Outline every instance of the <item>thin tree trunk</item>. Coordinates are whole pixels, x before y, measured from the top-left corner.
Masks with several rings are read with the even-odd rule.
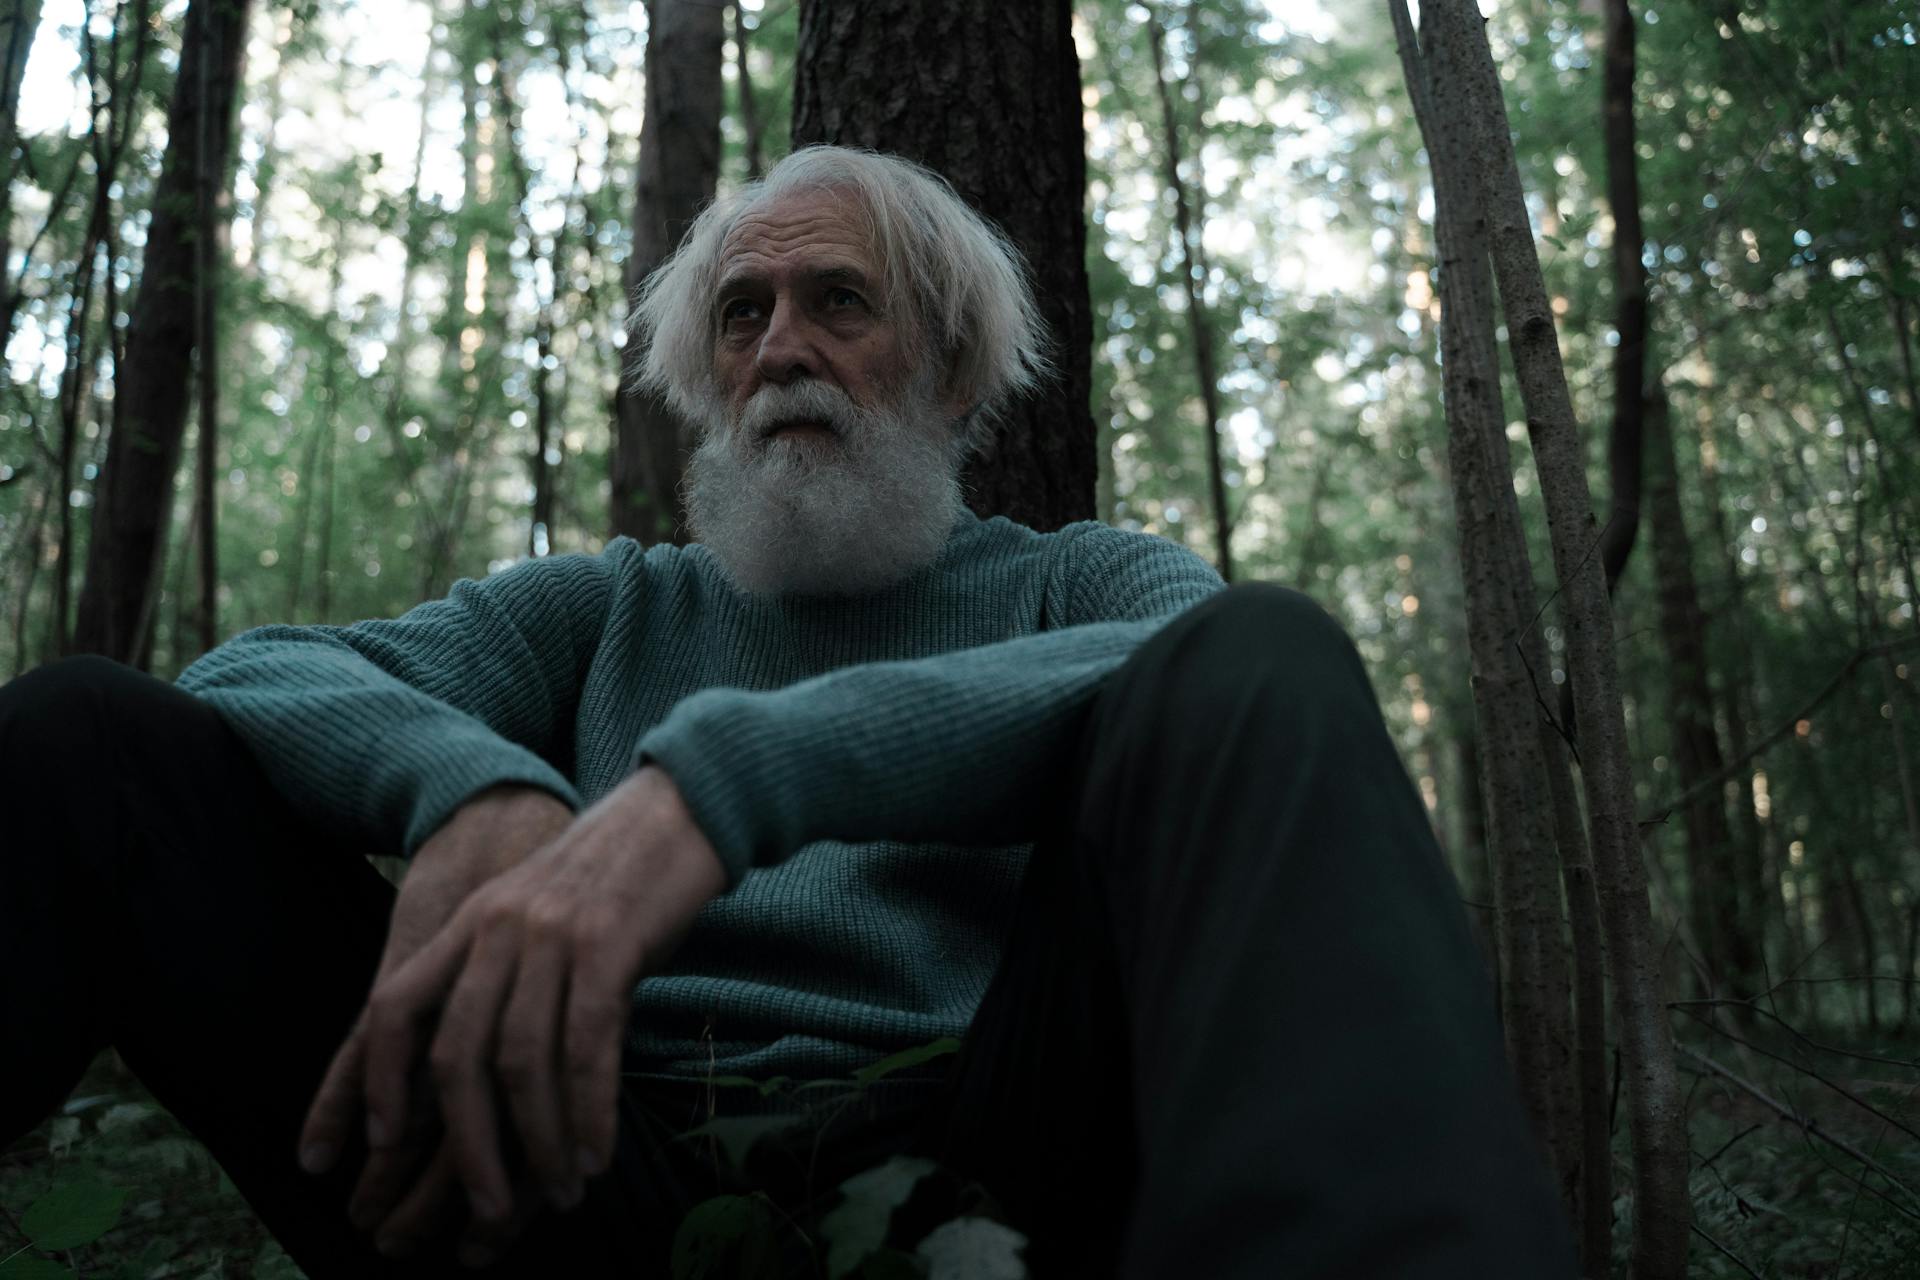
[[[1628,0],[1605,0],[1603,104],[1607,196],[1614,222],[1611,252],[1618,342],[1612,365],[1612,423],[1609,437],[1610,513],[1602,535],[1601,551],[1609,593],[1617,585],[1635,542],[1640,518],[1648,333],[1647,274],[1643,258],[1645,239],[1640,205],[1633,92],[1636,68],[1634,21]]]
[[[443,85],[434,62],[441,43],[431,38],[422,66],[416,140],[404,226],[400,236],[403,254],[394,333],[380,371],[384,386],[384,420],[393,456],[399,464],[401,490],[417,498],[424,445],[416,443],[420,427],[410,436],[407,430],[414,402],[409,393],[412,356],[417,344],[413,313],[423,247],[425,211],[422,188],[432,106]],[[438,541],[439,503],[415,500],[411,506],[420,543],[432,547]],[[441,9],[437,1],[429,6],[430,25],[438,28]],[[455,305],[450,290],[449,307]]]
[[[307,544],[315,495],[320,485],[320,462],[323,446],[330,452],[337,427],[336,414],[339,351],[330,326],[326,330],[326,345],[322,355],[322,405],[311,426],[305,456],[297,475],[298,499],[289,570],[288,623],[299,622]],[[329,316],[339,315],[344,276],[343,226],[337,219],[332,225],[332,248],[327,295]]]
[[[627,297],[675,250],[694,216],[714,195],[718,179],[725,7],[702,0],[651,0],[646,60],[645,102],[632,224],[633,244],[625,276]],[[686,542],[685,510],[678,491],[691,432],[658,394],[633,392],[618,399],[611,500],[613,531],[647,542]],[[643,354],[637,342],[628,342],[622,364],[630,374]]]
[[[109,67],[103,78],[97,63],[97,47],[91,31],[91,13],[83,6],[84,21],[80,29],[86,76],[98,107],[90,118],[87,155],[94,163],[92,174],[97,190],[111,188],[139,112],[119,108],[133,97],[132,87],[141,83],[151,43],[150,0],[134,0],[129,21],[123,30],[117,8],[109,45]],[[52,198],[40,229],[28,243],[19,266],[10,283],[0,275],[0,351],[9,343],[24,282],[33,267],[33,255],[52,229],[61,223],[83,167],[77,153]],[[6,194],[0,198],[0,274],[9,258],[11,221],[10,203],[12,168],[8,168]],[[103,154],[97,129],[103,114],[107,125],[106,147]],[[32,40],[32,32],[24,23],[14,29],[23,42]],[[124,38],[131,38],[132,50],[123,67],[121,53]],[[14,49],[24,64],[25,45]],[[107,274],[108,288],[111,292],[113,275]],[[112,242],[111,221],[106,239]],[[5,152],[11,163],[11,146]]]
[[[193,0],[187,11],[180,63],[168,124],[168,143],[153,201],[141,283],[133,303],[126,350],[116,389],[116,422],[99,477],[87,566],[74,641],[76,649],[135,660],[151,620],[186,415],[196,271],[193,212],[202,138],[206,140],[209,168],[224,176],[229,170],[233,113],[242,75],[250,0]]]
[[[69,645],[70,596],[75,535],[72,507],[73,478],[92,359],[87,343],[95,269],[101,246],[107,185],[103,181],[96,193],[95,216],[83,245],[66,319],[67,324],[65,361],[60,389],[60,432],[57,456],[57,556],[52,586],[52,602],[46,654],[50,658],[67,652]]]
[[[1194,223],[1186,182],[1180,172],[1182,153],[1180,128],[1164,64],[1165,29],[1155,9],[1150,8],[1147,27],[1163,128],[1166,184],[1173,196],[1183,285],[1186,298],[1196,377],[1201,398],[1218,568],[1224,581],[1232,582],[1231,531],[1220,442],[1218,380],[1210,318],[1204,295],[1205,277],[1196,260],[1197,247],[1204,231]]]
[[[1722,662],[1722,706],[1727,728],[1727,750],[1732,761],[1748,762],[1751,758],[1747,725],[1754,712],[1753,678],[1747,661],[1752,649],[1746,633],[1748,622],[1745,582],[1727,525],[1719,485],[1720,460],[1713,432],[1716,414],[1712,383],[1701,385],[1699,481],[1724,599],[1718,614],[1732,630],[1731,657]],[[1766,972],[1768,922],[1777,912],[1783,922],[1786,916],[1774,823],[1760,815],[1762,800],[1755,768],[1741,768],[1734,806],[1734,837],[1737,852],[1755,871],[1741,913],[1749,924],[1761,972]]]
[[[336,406],[339,392],[329,365],[329,386],[321,462],[325,479],[321,482],[317,559],[315,581],[317,591],[315,620],[323,625],[331,621],[333,578],[333,545],[335,532],[338,449],[338,426]]]
[[[1609,596],[1615,592],[1636,544],[1641,515],[1648,332],[1647,274],[1642,257],[1645,239],[1640,208],[1633,92],[1635,73],[1635,32],[1628,0],[1603,0],[1605,43],[1602,102],[1607,197],[1614,221],[1611,253],[1617,340],[1612,367],[1612,421],[1608,441],[1610,496],[1608,517],[1600,532],[1600,555]],[[1560,714],[1572,733],[1578,731],[1572,679],[1559,689]]]
[[[753,89],[749,64],[749,30],[740,0],[734,0],[732,6],[737,85],[741,127],[744,137],[744,152],[748,181],[758,180],[763,174],[762,147],[762,126]]]
[[[118,380],[118,347],[112,343],[118,307],[112,265],[115,254],[113,193],[124,145],[126,111],[119,109],[121,31],[116,21],[108,44],[108,66],[103,74],[90,20],[80,28],[86,79],[98,102],[91,114],[85,143],[96,168],[88,224],[77,261],[66,314],[65,357],[59,390],[60,432],[56,461],[59,480],[57,551],[46,651],[48,658],[67,652],[72,614],[70,598],[75,538],[72,496],[80,433],[86,412],[94,355],[90,339],[95,280],[104,276],[106,296],[103,324],[115,362],[115,385]],[[135,71],[144,60],[144,35],[136,32]],[[108,265],[104,274],[99,271],[103,253]]]
[[[1609,958],[1633,1142],[1636,1216],[1633,1269],[1638,1280],[1678,1280],[1684,1273],[1689,1237],[1685,1103],[1678,1084],[1632,799],[1632,778],[1604,572],[1594,557],[1597,537],[1583,445],[1568,391],[1497,74],[1481,17],[1469,0],[1427,0],[1423,10],[1439,40],[1453,45],[1464,74],[1441,101],[1441,80],[1434,85],[1436,110],[1463,113],[1472,131],[1478,181],[1491,222],[1490,247],[1547,513],[1581,729],[1580,757]]]
[[[53,479],[43,488],[27,518],[27,528],[23,540],[26,547],[25,572],[19,583],[12,628],[14,664],[11,676],[18,677],[27,667],[26,628],[30,602],[44,552],[44,527],[47,508],[58,497],[65,497],[54,490],[58,479]],[[16,481],[21,477],[16,473]]]
[[[1701,959],[1726,995],[1742,999],[1760,990],[1755,926],[1741,910],[1752,895],[1743,887],[1759,873],[1739,859],[1721,788],[1699,784],[1724,773],[1724,760],[1717,737],[1707,662],[1706,624],[1693,574],[1692,547],[1681,509],[1669,408],[1662,395],[1649,405],[1646,431],[1651,445],[1649,486],[1660,637],[1663,648],[1671,742],[1679,786],[1692,797],[1682,811],[1689,881],[1688,904],[1693,933],[1707,953]]]
[[[5,292],[4,273],[10,259],[12,214],[11,193],[16,166],[17,108],[26,63],[40,22],[42,0],[0,0],[0,292]],[[0,333],[0,350],[4,349],[11,332]]]
[[[1508,1049],[1535,1133],[1549,1154],[1564,1203],[1578,1221],[1581,1153],[1568,960],[1555,878],[1555,833],[1548,792],[1540,785],[1548,767],[1535,726],[1538,690],[1519,641],[1528,620],[1517,608],[1516,582],[1531,582],[1530,565],[1511,562],[1499,486],[1511,491],[1511,474],[1489,441],[1505,431],[1484,218],[1477,207],[1463,118],[1433,109],[1432,84],[1458,77],[1440,45],[1420,53],[1402,4],[1392,11],[1408,82],[1432,162],[1442,311],[1441,335],[1448,456],[1465,591],[1472,687],[1494,888],[1502,1018]]]
[[[1091,411],[1092,311],[1086,275],[1085,168],[1080,72],[1067,0],[1039,0],[1019,5],[923,4],[913,0],[801,0],[792,138],[795,148],[819,141],[866,147],[915,159],[944,176],[970,205],[1000,226],[1018,246],[1031,269],[1059,377],[1004,412],[993,447],[966,470],[971,504],[982,515],[1000,514],[1043,531],[1095,515],[1096,444]]]
[[[1704,619],[1692,568],[1692,548],[1680,502],[1670,410],[1655,378],[1648,376],[1649,320],[1635,120],[1636,32],[1630,0],[1605,0],[1604,114],[1607,193],[1615,224],[1612,249],[1619,341],[1613,376],[1615,516],[1602,549],[1610,553],[1621,538],[1619,488],[1631,485],[1636,524],[1646,436],[1653,433],[1651,499],[1658,603],[1676,770],[1683,790],[1722,771],[1723,760],[1714,720]],[[1688,902],[1694,934],[1707,953],[1700,959],[1730,994],[1743,997],[1759,989],[1756,929],[1744,909],[1759,870],[1742,865],[1722,796],[1718,791],[1698,796],[1682,813],[1688,872]],[[1609,558],[1608,587],[1617,582],[1619,567]],[[1632,530],[1623,535],[1630,551]]]
[[[196,637],[201,653],[217,644],[218,568],[217,478],[220,353],[218,317],[221,275],[228,253],[226,230],[230,213],[226,164],[229,147],[214,148],[212,112],[198,112],[199,136],[196,147],[196,214],[193,234],[195,379],[198,403],[195,520],[198,547],[199,601],[196,613]],[[203,43],[196,66],[181,66],[180,75],[196,74],[202,103],[211,100],[214,48]],[[235,37],[244,45],[245,27]]]
[[[528,543],[530,556],[545,556],[550,550],[554,504],[553,483],[558,464],[547,461],[555,440],[552,378],[555,320],[569,248],[567,232],[574,203],[580,196],[578,154],[575,159],[575,186],[563,203],[562,222],[557,232],[547,240],[543,254],[539,249],[540,240],[529,220],[533,181],[516,140],[520,132],[520,111],[516,94],[504,68],[494,81],[501,111],[507,123],[505,151],[517,183],[518,237],[528,245],[528,252],[545,258],[550,285],[539,301],[535,325],[536,360],[533,375],[535,444],[528,462],[533,498]]]
[[[314,492],[318,484],[317,468],[321,444],[330,426],[330,420],[323,412],[311,426],[304,458],[296,478],[298,493],[292,543],[289,556],[286,619],[290,624],[299,622],[306,552]]]

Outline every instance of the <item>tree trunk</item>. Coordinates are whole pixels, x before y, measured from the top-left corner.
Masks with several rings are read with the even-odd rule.
[[[1647,274],[1643,259],[1645,239],[1640,208],[1633,95],[1636,42],[1629,0],[1606,0],[1603,104],[1607,197],[1615,223],[1611,249],[1618,343],[1612,366],[1612,425],[1609,438],[1611,494],[1609,518],[1602,535],[1602,560],[1609,592],[1617,585],[1635,542],[1640,518],[1648,328]]]
[[[1090,406],[1092,313],[1085,267],[1085,168],[1080,75],[1067,0],[1041,0],[1019,5],[928,5],[906,0],[801,0],[792,146],[824,142],[872,148],[914,159],[946,177],[965,201],[1004,229],[1030,265],[1059,378],[1005,411],[994,445],[967,469],[970,504],[981,515],[1000,514],[1043,531],[1095,515],[1096,443]]]
[[[1600,555],[1609,596],[1617,589],[1636,541],[1641,517],[1648,326],[1647,274],[1642,257],[1645,240],[1640,208],[1633,103],[1635,71],[1635,33],[1628,0],[1605,0],[1605,45],[1602,104],[1607,197],[1615,223],[1611,248],[1617,340],[1612,367],[1612,419],[1608,449],[1610,493],[1608,518],[1600,533]],[[1573,733],[1578,722],[1571,679],[1560,688],[1559,713]]]
[[[130,69],[122,73],[121,59],[122,28],[115,15],[104,72],[90,25],[81,27],[85,72],[98,104],[91,114],[85,142],[94,164],[92,200],[67,304],[65,351],[58,401],[61,427],[56,459],[58,482],[57,550],[46,653],[50,659],[69,650],[71,617],[70,598],[76,533],[71,499],[74,471],[95,355],[90,317],[96,278],[103,280],[105,296],[101,324],[117,387],[122,354],[114,319],[119,310],[114,263],[119,255],[114,191],[135,111],[123,109],[123,86],[138,85],[149,42],[146,24],[147,5],[137,5],[132,16]],[[10,311],[0,341],[11,335]],[[9,290],[8,307],[17,299]]]
[[[194,247],[194,332],[197,415],[197,451],[195,485],[195,521],[199,591],[195,631],[200,653],[217,644],[218,568],[217,474],[220,365],[219,304],[221,278],[229,253],[227,233],[231,211],[227,165],[228,147],[213,148],[211,112],[198,113]],[[197,75],[202,102],[208,101],[213,69],[212,49],[203,45],[196,65],[182,64],[181,73]],[[247,35],[243,25],[236,37],[243,47]]]
[[[229,172],[235,102],[242,79],[250,0],[193,0],[187,11],[180,62],[168,122],[168,143],[153,201],[141,282],[132,306],[125,359],[119,371],[116,420],[98,482],[86,574],[73,648],[135,661],[152,614],[186,416],[197,272],[195,245],[196,186],[203,167],[223,177]]]
[[[1718,614],[1732,630],[1729,658],[1722,662],[1721,708],[1724,714],[1729,758],[1742,762],[1733,807],[1735,850],[1755,872],[1741,911],[1748,923],[1760,968],[1765,972],[1769,920],[1776,915],[1784,922],[1788,918],[1781,886],[1784,882],[1769,802],[1764,801],[1749,745],[1747,725],[1754,711],[1749,655],[1751,651],[1745,583],[1733,540],[1727,527],[1718,475],[1720,462],[1713,434],[1716,411],[1711,380],[1698,387],[1703,402],[1696,420],[1700,431],[1699,484],[1723,598]],[[1770,810],[1767,817],[1760,816],[1763,806]],[[1679,453],[1676,442],[1676,478]]]
[[[1692,547],[1680,505],[1670,412],[1663,396],[1648,405],[1649,487],[1660,634],[1665,660],[1669,724],[1678,786],[1692,797],[1682,810],[1689,882],[1688,903],[1693,932],[1706,953],[1701,959],[1722,993],[1741,999],[1758,991],[1759,968],[1755,927],[1742,908],[1752,895],[1746,890],[1759,869],[1740,864],[1722,788],[1700,784],[1723,773],[1724,759],[1717,736],[1708,670],[1706,627],[1692,567]]]
[[[625,276],[627,297],[674,251],[697,212],[714,197],[719,168],[725,6],[700,0],[651,0],[645,74],[645,98],[633,219],[633,242]],[[686,542],[685,512],[679,491],[685,456],[691,444],[688,428],[656,393],[633,393],[618,398],[611,499],[612,531],[648,542]],[[630,375],[643,355],[639,344],[629,341],[622,362]]]
[[[40,21],[43,0],[3,0],[0,4],[0,292],[9,291],[6,267],[10,261],[12,216],[11,191],[15,173],[17,133],[17,108],[25,67]],[[0,350],[3,350],[10,333],[0,333]]]
[[[1474,709],[1493,875],[1502,1021],[1510,1057],[1536,1135],[1548,1153],[1566,1205],[1578,1220],[1580,1135],[1571,1014],[1569,967],[1555,876],[1555,834],[1536,719],[1537,686],[1518,642],[1528,619],[1516,609],[1518,584],[1531,582],[1530,566],[1510,563],[1499,486],[1511,493],[1511,473],[1489,442],[1505,430],[1484,215],[1473,184],[1463,116],[1434,110],[1430,86],[1459,76],[1432,41],[1425,57],[1417,50],[1403,5],[1392,11],[1410,90],[1432,162],[1442,312],[1441,336],[1448,459],[1465,591]]]
[[[738,100],[747,178],[751,181],[759,179],[763,172],[762,149],[762,125],[751,79],[749,63],[749,31],[740,0],[734,0],[732,6]]]
[[[1480,14],[1470,0],[1429,0],[1422,6],[1437,39],[1457,51],[1452,61],[1464,72],[1457,84],[1434,81],[1435,110],[1463,116],[1472,132],[1476,178],[1491,220],[1490,247],[1546,510],[1581,727],[1580,754],[1609,960],[1634,1149],[1636,1228],[1633,1269],[1638,1280],[1678,1280],[1684,1273],[1689,1237],[1685,1103],[1680,1093],[1639,845],[1630,764],[1609,605],[1602,567],[1593,557],[1597,536],[1582,440],[1572,409],[1499,81]]]
[[[1167,34],[1155,10],[1149,10],[1148,34],[1163,127],[1166,182],[1174,200],[1177,237],[1197,381],[1201,399],[1219,571],[1224,581],[1232,582],[1231,531],[1220,442],[1218,381],[1210,316],[1204,298],[1205,272],[1197,260],[1203,229],[1195,225],[1186,182],[1180,171],[1182,152],[1180,127],[1165,69],[1163,47]]]

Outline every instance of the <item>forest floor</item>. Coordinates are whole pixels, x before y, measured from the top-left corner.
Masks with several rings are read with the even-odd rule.
[[[1740,1032],[1749,1045],[1683,1032],[1682,1067],[1689,1077],[1695,1237],[1689,1274],[1694,1277],[1820,1277],[1824,1280],[1920,1280],[1920,1074],[1913,1036],[1826,1038],[1819,1043],[1751,1027]],[[45,1280],[76,1275],[91,1280],[298,1280],[302,1273],[270,1238],[221,1169],[111,1055],[101,1055],[61,1113],[0,1154],[0,1280]],[[1624,1249],[1631,1211],[1624,1140],[1616,1148],[1617,1242]],[[51,1252],[33,1247],[29,1238],[50,1239],[48,1223],[64,1216],[69,1238],[86,1242]],[[1693,1055],[1703,1055],[1809,1123],[1797,1124]]]

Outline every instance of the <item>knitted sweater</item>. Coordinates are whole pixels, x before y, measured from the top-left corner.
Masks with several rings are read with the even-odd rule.
[[[203,656],[177,682],[223,714],[298,813],[370,852],[411,853],[476,792],[504,782],[542,787],[578,810],[648,761],[665,768],[727,869],[728,890],[705,907],[669,967],[637,985],[627,1062],[638,1074],[691,1078],[713,1073],[812,1079],[842,1075],[901,1049],[964,1033],[995,970],[1031,841],[1050,807],[1059,807],[1076,737],[1100,681],[1165,620],[1221,587],[1202,560],[1165,540],[1082,522],[1052,535],[967,515],[932,566],[877,594],[854,598],[755,598],[732,589],[707,550],[612,541],[602,553],[528,560],[393,619],[335,627],[258,627]]]

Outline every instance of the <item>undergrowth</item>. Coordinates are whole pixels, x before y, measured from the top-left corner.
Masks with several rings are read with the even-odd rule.
[[[1765,1026],[1710,1029],[1681,1018],[1681,1067],[1688,1076],[1694,1234],[1689,1273],[1700,1280],[1760,1276],[1782,1280],[1920,1280],[1920,1057],[1911,1034],[1814,1038]],[[101,1056],[62,1111],[0,1156],[0,1280],[159,1280],[296,1279],[301,1275],[204,1150],[108,1055]],[[812,1215],[795,1218],[750,1186],[707,1201],[689,1215],[676,1242],[673,1275],[683,1277],[1022,1277],[1021,1241],[978,1186],[925,1195],[943,1176],[931,1163],[897,1158],[849,1180]],[[741,1170],[753,1145],[778,1124],[721,1120],[702,1135]],[[1626,1141],[1616,1135],[1615,1273],[1623,1276],[1633,1210]],[[949,1047],[948,1043],[900,1057],[917,1063]],[[865,1073],[875,1079],[900,1062]],[[909,1226],[908,1201],[921,1210]]]

